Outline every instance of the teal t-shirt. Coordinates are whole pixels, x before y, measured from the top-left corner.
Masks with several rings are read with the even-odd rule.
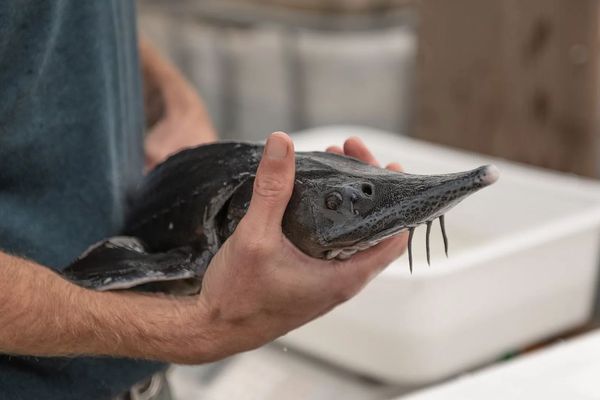
[[[124,218],[128,194],[141,177],[143,164],[142,141],[142,107],[134,5],[133,0],[1,0],[0,5],[0,250],[31,259],[51,268],[61,269],[91,244],[118,231]],[[0,399],[109,399],[163,367],[159,364],[140,361],[105,358],[40,358],[0,355]]]

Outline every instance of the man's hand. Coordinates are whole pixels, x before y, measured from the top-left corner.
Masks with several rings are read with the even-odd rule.
[[[284,133],[275,133],[268,140],[265,152],[257,172],[252,200],[246,216],[241,220],[235,232],[225,243],[212,261],[204,278],[199,304],[208,318],[205,322],[204,337],[214,344],[214,359],[258,347],[323,314],[354,295],[372,278],[406,249],[406,238],[396,237],[358,254],[345,261],[326,261],[309,257],[296,248],[283,234],[281,226],[282,219],[294,185],[295,165],[293,143]],[[371,155],[360,141],[353,139],[346,143],[347,153],[374,163],[374,159],[366,159],[365,155]],[[189,349],[186,357],[179,362],[197,362],[193,349]]]
[[[256,176],[254,192],[247,214],[213,259],[204,278],[201,295],[193,297],[176,297],[144,294],[132,291],[94,292],[74,285],[47,269],[33,263],[0,252],[0,353],[43,356],[88,355],[124,356],[182,363],[203,363],[220,359],[232,354],[258,347],[315,318],[355,295],[366,283],[406,249],[406,237],[401,235],[355,255],[347,261],[325,261],[310,257],[298,250],[282,233],[281,222],[294,185],[295,165],[292,141],[284,134],[276,133],[270,137]],[[343,152],[373,163],[373,159],[361,142],[351,138],[344,146]]]
[[[140,54],[144,78],[144,93],[147,125],[149,130],[145,143],[146,161],[146,169],[151,169],[170,155],[184,148],[195,146],[216,140],[217,136],[210,119],[200,98],[192,86],[172,64],[164,58],[146,41],[142,39],[140,43]]]
[[[343,147],[331,146],[327,148],[328,152],[344,155],[356,158],[364,162],[376,166],[380,166],[376,159],[364,144],[358,137],[351,137],[345,142]],[[393,171],[402,171],[402,166],[398,163],[394,162],[387,165],[386,168]]]

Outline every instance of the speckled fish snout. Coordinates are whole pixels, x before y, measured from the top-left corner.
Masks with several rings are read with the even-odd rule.
[[[430,264],[430,244],[429,240],[432,224],[435,219],[439,219],[446,256],[448,256],[448,239],[445,226],[444,214],[466,197],[478,190],[495,183],[499,177],[499,170],[493,165],[487,165],[467,172],[425,177],[418,183],[413,197],[405,199],[402,209],[408,210],[408,214],[412,214],[412,218],[407,218],[405,225],[409,230],[408,247],[409,264],[411,273],[413,268],[412,247],[412,240],[415,228],[420,225],[426,224],[426,251],[428,264]]]
[[[288,223],[296,221],[304,222],[311,221],[305,227],[286,229],[292,235],[296,232],[310,232],[296,239],[296,243],[308,254],[328,259],[345,259],[403,231],[409,231],[408,253],[410,268],[412,272],[412,239],[415,228],[420,225],[427,224],[427,258],[430,262],[429,237],[433,220],[439,219],[447,253],[448,243],[443,215],[466,197],[496,181],[499,174],[497,168],[491,165],[464,172],[440,175],[419,175],[394,172],[366,166],[357,166],[346,174],[337,174],[321,178],[315,177],[310,180],[319,190],[312,192],[304,192],[303,199],[313,205],[302,207],[296,203],[290,208],[296,210],[312,210],[312,218],[306,218],[304,212],[290,212]],[[312,237],[311,231],[320,233],[316,239],[304,240]]]

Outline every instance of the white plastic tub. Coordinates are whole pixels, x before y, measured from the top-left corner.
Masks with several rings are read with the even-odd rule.
[[[294,136],[297,150],[322,149],[330,144],[339,144],[350,135],[360,135],[382,162],[400,161],[409,173],[445,173],[469,169],[492,162],[500,168],[501,176],[498,183],[473,195],[447,214],[446,223],[450,245],[450,257],[445,259],[439,228],[432,231],[432,267],[427,267],[424,252],[424,228],[419,229],[414,238],[415,270],[410,276],[406,256],[393,264],[358,296],[329,314],[283,338],[284,343],[352,370],[386,381],[408,385],[429,383],[491,361],[506,352],[583,323],[591,315],[597,275],[600,216],[600,185],[594,181],[549,172],[461,152],[366,128],[350,127],[328,127],[305,132]]]
[[[473,400],[477,399],[494,400],[527,399],[560,400],[583,400],[600,399],[600,385],[598,385],[598,377],[600,370],[600,330],[582,336],[518,358],[509,362],[487,368],[474,374],[465,375],[435,387],[396,400]]]

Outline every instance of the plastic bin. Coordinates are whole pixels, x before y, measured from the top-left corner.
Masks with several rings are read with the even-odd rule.
[[[600,385],[598,385],[598,374],[600,370],[600,331],[596,331],[551,347],[484,370],[475,374],[465,376],[406,397],[401,397],[396,400],[467,400],[472,399],[503,400],[512,399],[581,400],[600,399]]]
[[[600,217],[600,184],[593,181],[466,153],[371,129],[356,127],[327,127],[296,134],[295,141],[297,150],[322,149],[329,144],[341,143],[349,135],[360,135],[382,162],[400,161],[407,171],[417,173],[444,173],[464,170],[492,162],[502,170],[499,182],[467,199],[447,214],[446,223],[450,245],[450,258],[445,258],[439,230],[432,230],[432,266],[428,267],[425,260],[424,226],[416,231],[413,244],[415,263],[414,273],[410,275],[406,256],[395,262],[356,297],[327,315],[287,335],[282,340],[285,344],[362,374],[385,381],[408,385],[416,385],[430,383],[486,363],[508,352],[583,323],[591,316],[596,283]]]

